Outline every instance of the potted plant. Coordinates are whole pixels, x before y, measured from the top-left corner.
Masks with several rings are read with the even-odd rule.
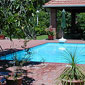
[[[47,32],[48,38],[49,40],[53,40],[54,38],[54,32],[52,26],[50,26],[50,27],[46,29],[46,34]]]
[[[69,59],[67,58],[67,61],[69,61],[69,66],[68,64],[62,73],[59,78],[61,79],[62,85],[84,85],[85,79],[85,74],[82,68],[79,68],[81,67],[77,64],[76,55],[76,51],[72,52],[74,53],[67,51],[65,52],[69,55],[67,57],[69,57]],[[79,61],[79,60],[78,59],[78,61]]]
[[[5,39],[5,37],[2,33],[0,29],[0,39]]]
[[[7,78],[6,83],[7,81],[7,85],[22,85],[22,77],[18,75],[14,75],[16,76],[11,76]]]
[[[12,63],[13,64],[15,65],[13,66],[14,70],[13,73],[6,78],[7,85],[22,85],[22,78],[23,80],[22,73],[22,69],[23,61],[20,61],[18,60],[16,55],[15,55],[13,60]]]
[[[24,64],[28,62],[30,59],[29,54],[28,56],[29,51],[28,53],[29,49],[25,49],[27,53],[25,57],[24,55],[24,58],[20,60],[17,58],[19,58],[15,53],[14,57],[13,62],[12,60],[14,70],[13,73],[6,78],[7,84],[8,85],[22,85],[23,73],[22,65],[23,67],[24,65]]]
[[[54,33],[50,31],[47,32],[48,38],[49,40],[53,40],[54,38]]]
[[[0,35],[0,39],[5,39],[5,36],[1,34]]]
[[[29,62],[31,58],[30,57],[31,54],[30,49],[28,49],[26,48],[27,44],[28,41],[26,41],[28,40],[24,41],[24,46],[23,47],[25,50],[26,54],[23,59],[18,60],[20,59],[19,58],[16,53],[16,52],[12,54],[14,55],[12,63],[13,63],[14,73],[6,78],[7,82],[7,85],[22,85],[23,73],[22,65],[23,67],[24,65],[24,64],[28,62],[28,60]]]

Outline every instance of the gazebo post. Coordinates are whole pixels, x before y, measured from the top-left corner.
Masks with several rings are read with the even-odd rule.
[[[75,30],[75,26],[76,18],[76,14],[74,10],[72,10],[71,13],[71,32],[73,33]]]
[[[51,25],[54,31],[54,39],[56,39],[56,35],[57,27],[57,12],[56,8],[51,8],[50,11],[50,27]]]

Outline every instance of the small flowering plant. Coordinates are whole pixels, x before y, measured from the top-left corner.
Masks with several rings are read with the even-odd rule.
[[[54,36],[54,33],[50,31],[49,32],[48,30],[47,35],[51,35]]]
[[[47,35],[51,35],[54,36],[53,28],[50,27],[47,29],[46,30]]]

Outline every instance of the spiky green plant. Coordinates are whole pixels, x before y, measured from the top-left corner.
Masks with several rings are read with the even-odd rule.
[[[68,54],[66,56],[64,55],[66,58],[66,59],[69,63],[70,64],[66,66],[66,67],[62,73],[59,78],[62,80],[63,78],[65,81],[69,81],[67,80],[71,81],[76,80],[85,81],[85,74],[83,70],[77,63],[78,61],[79,63],[79,59],[77,62],[77,55],[76,57],[77,51],[76,49],[73,53],[66,49],[65,52],[66,53]],[[62,84],[65,85],[69,85],[67,84]],[[72,85],[74,84],[69,84]],[[81,85],[81,84],[80,83],[80,85]]]

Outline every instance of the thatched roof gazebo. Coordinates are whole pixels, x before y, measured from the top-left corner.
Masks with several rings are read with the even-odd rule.
[[[50,8],[50,25],[52,25],[52,27],[56,29],[57,32],[57,20],[56,13],[57,15],[57,10],[61,10],[64,9],[69,12],[71,12],[71,26],[72,26],[71,30],[73,31],[75,27],[76,13],[85,12],[85,0],[50,0],[50,1],[44,4],[43,7],[48,8]]]

